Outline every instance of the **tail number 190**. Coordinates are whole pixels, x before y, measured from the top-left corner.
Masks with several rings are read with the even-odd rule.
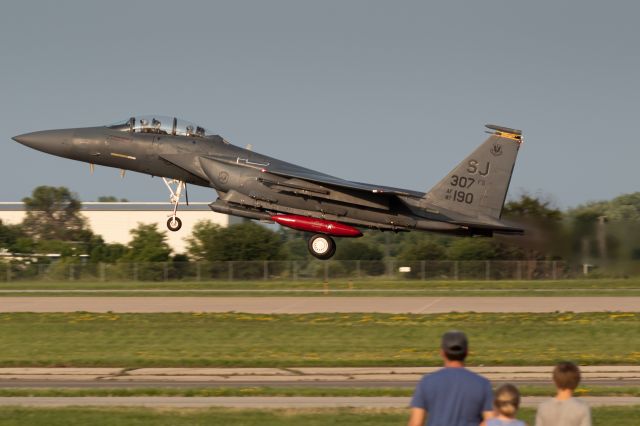
[[[471,204],[473,203],[473,199],[474,199],[473,193],[458,190],[454,190],[456,191],[453,191],[451,199],[454,201],[462,203]]]

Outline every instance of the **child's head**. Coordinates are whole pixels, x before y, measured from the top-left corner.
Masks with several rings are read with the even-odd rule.
[[[580,371],[577,365],[571,362],[560,362],[555,366],[553,373],[553,379],[555,384],[558,389],[567,389],[573,391],[577,387],[579,383],[581,378]]]
[[[520,394],[517,388],[510,384],[504,384],[497,389],[495,393],[494,404],[498,413],[499,414],[510,418],[514,417],[518,410],[520,402]]]

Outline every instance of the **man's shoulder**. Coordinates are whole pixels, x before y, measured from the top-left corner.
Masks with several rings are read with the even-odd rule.
[[[422,379],[423,382],[428,382],[446,380],[459,380],[475,382],[485,384],[490,384],[489,380],[482,376],[465,368],[447,368],[445,367],[434,372],[424,375]]]
[[[486,383],[490,383],[490,381],[488,379],[481,375],[465,368],[463,370],[471,377],[476,380]]]

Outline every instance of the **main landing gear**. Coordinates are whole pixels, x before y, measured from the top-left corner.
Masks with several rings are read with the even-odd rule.
[[[183,189],[184,189],[185,193],[186,204],[188,205],[188,194],[186,188],[186,182],[174,179],[169,179],[162,177],[163,181],[167,187],[170,193],[170,201],[173,205],[173,210],[167,221],[167,228],[171,231],[175,232],[182,228],[182,223],[181,219],[177,217],[177,211]]]
[[[310,254],[317,258],[322,260],[326,260],[330,258],[335,254],[336,250],[336,246],[335,242],[329,235],[321,234],[315,234],[309,239],[308,243],[308,247]]]

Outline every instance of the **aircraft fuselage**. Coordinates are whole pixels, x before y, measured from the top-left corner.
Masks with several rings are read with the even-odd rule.
[[[498,127],[498,134],[489,139],[429,193],[348,181],[298,166],[230,144],[219,135],[204,135],[204,129],[190,125],[181,134],[177,131],[178,121],[174,117],[172,129],[161,128],[159,120],[138,120],[132,118],[126,123],[113,127],[93,127],[44,131],[15,136],[15,140],[29,147],[54,155],[88,163],[172,179],[181,185],[190,184],[214,188],[220,198],[209,205],[213,211],[275,222],[294,228],[328,235],[352,237],[362,235],[355,227],[397,231],[422,230],[468,235],[490,235],[494,232],[515,232],[520,231],[501,224],[498,219],[508,183],[502,175],[510,174],[520,140],[519,131]],[[336,250],[332,240],[320,239],[310,242],[310,249],[316,257],[327,258]],[[502,192],[488,196],[494,173]],[[171,192],[175,218],[180,194]],[[315,248],[328,250],[321,256],[314,252]],[[511,138],[518,146],[508,143]]]

